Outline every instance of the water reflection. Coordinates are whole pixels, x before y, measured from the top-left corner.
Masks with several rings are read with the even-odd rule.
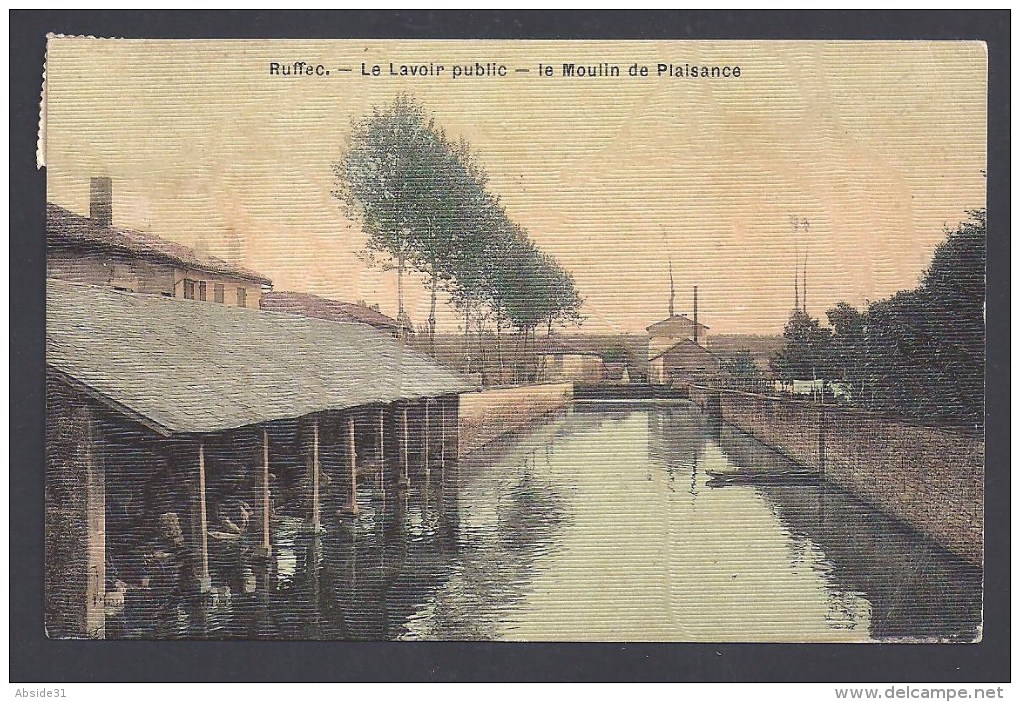
[[[301,639],[459,639],[687,641],[856,641],[899,639],[973,640],[981,627],[981,575],[906,528],[831,485],[708,487],[707,471],[786,468],[784,458],[729,426],[716,424],[688,404],[583,405],[484,450],[401,491],[365,491],[358,516],[332,514],[322,535],[308,532],[299,520],[282,520],[275,528],[274,590],[261,601],[227,603],[211,613],[209,635]]]
[[[836,614],[855,621],[858,608],[867,605],[871,636],[878,639],[974,640],[980,630],[982,579],[981,571],[947,557],[938,547],[919,538],[903,525],[874,512],[869,506],[842,491],[826,485],[796,487],[762,486],[761,493],[791,533],[791,543],[811,543],[821,550],[825,557],[814,565],[832,584],[831,601]]]
[[[982,572],[951,556],[903,524],[880,513],[852,495],[827,483],[816,485],[764,485],[754,488],[789,532],[791,568],[804,563],[806,551],[817,549],[823,556],[810,564],[830,582],[830,618],[835,625],[869,621],[869,635],[877,639],[973,640],[978,636],[981,624]],[[732,427],[722,427],[718,443],[735,466],[773,466],[783,471],[792,469],[789,460]]]

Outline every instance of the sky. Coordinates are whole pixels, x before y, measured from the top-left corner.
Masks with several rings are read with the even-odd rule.
[[[333,198],[333,165],[344,153],[352,122],[404,92],[415,96],[450,135],[468,140],[490,175],[489,186],[537,243],[573,275],[584,301],[582,332],[639,333],[668,314],[670,262],[676,287],[676,311],[690,313],[693,285],[699,287],[699,319],[715,333],[780,333],[794,303],[794,270],[807,258],[807,309],[816,318],[841,299],[858,306],[916,285],[943,233],[985,202],[987,61],[981,42],[475,41],[114,40],[52,37],[47,52],[43,148],[50,202],[87,214],[90,176],[113,177],[115,225],[144,230],[256,269],[273,280],[275,288],[378,304],[388,315],[396,314],[396,272],[368,268],[360,254],[367,238]],[[740,78],[674,78],[656,75],[658,63],[740,67]],[[428,293],[417,279],[406,285],[408,313],[420,325],[428,316]],[[621,77],[563,77],[565,63],[618,65]],[[271,75],[270,64],[290,65],[297,61],[323,65],[329,76]],[[390,76],[390,63],[444,65],[438,76]],[[507,66],[507,76],[452,76],[453,67],[478,63]],[[444,305],[439,330],[456,331],[458,316]],[[650,67],[648,77],[627,75],[632,64]],[[554,67],[553,77],[539,74],[539,63]]]

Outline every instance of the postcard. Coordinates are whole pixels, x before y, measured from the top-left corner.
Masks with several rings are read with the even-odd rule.
[[[805,41],[145,40],[50,36],[37,158],[46,172],[46,368],[45,627],[50,638],[643,642],[980,642],[983,630],[987,50],[977,41]]]

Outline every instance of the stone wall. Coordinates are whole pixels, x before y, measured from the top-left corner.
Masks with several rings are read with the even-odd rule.
[[[719,406],[722,418],[764,443],[778,450],[796,462],[810,468],[823,468],[824,454],[821,446],[823,439],[820,435],[820,406],[804,401],[782,400],[739,392],[729,391],[720,393]]]
[[[819,469],[825,477],[873,505],[877,509],[906,523],[976,566],[983,563],[984,441],[982,434],[914,423],[872,413],[793,400],[695,387],[690,390],[693,402],[808,468]]]
[[[883,511],[909,524],[976,566],[983,562],[984,440],[982,435],[898,421],[868,413],[828,408],[825,413],[825,476]]]
[[[573,386],[569,383],[552,383],[495,389],[465,393],[460,396],[459,413],[459,440],[458,455],[464,455],[488,443],[497,437],[523,427],[541,417],[565,407],[572,399]]]

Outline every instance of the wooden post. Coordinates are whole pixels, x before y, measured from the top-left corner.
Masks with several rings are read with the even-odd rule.
[[[269,472],[269,444],[268,429],[263,428],[263,455],[262,478],[262,544],[264,551],[267,556],[271,553],[271,537],[270,530],[271,510],[270,495]]]
[[[401,463],[401,481],[409,486],[408,447],[409,441],[408,418],[407,407],[405,403],[402,408],[402,430]]]
[[[461,422],[459,414],[459,402],[460,396],[454,396],[453,407],[456,411],[453,413],[454,427],[454,460],[459,461],[461,454],[461,437],[460,432]]]
[[[319,477],[320,468],[319,457],[319,425],[318,416],[314,416],[313,421],[312,469],[312,527],[315,532],[319,531],[320,527],[320,510]]]
[[[429,495],[431,487],[430,446],[430,427],[431,423],[430,418],[430,399],[426,397],[423,401],[424,406],[423,417],[423,429],[422,434],[424,475],[423,506],[423,519],[427,515],[429,507]]]
[[[826,468],[825,461],[826,445],[826,412],[824,407],[818,407],[818,470],[821,476],[824,477]]]
[[[385,408],[381,407],[379,411],[378,438],[378,449],[379,473],[379,487],[384,490],[385,470],[385,449],[384,445],[385,437]]]
[[[353,409],[348,412],[348,432],[349,452],[350,474],[350,509],[353,514],[357,514],[358,510],[357,499],[357,458],[355,437],[355,422]]]
[[[428,479],[430,472],[429,452],[430,436],[430,416],[429,407],[430,401],[427,397],[424,401],[423,436],[423,462],[426,479]]]
[[[440,422],[440,466],[441,470],[445,470],[446,452],[447,447],[446,442],[446,402],[445,398],[439,398]]]
[[[86,552],[85,633],[87,637],[103,639],[105,635],[106,573],[106,526],[105,469],[102,452],[98,445],[101,439],[95,415],[90,410],[83,410],[85,437],[83,444],[85,463],[85,520],[87,528]]]
[[[208,538],[208,522],[206,488],[206,477],[204,447],[204,441],[199,441],[199,489],[200,523],[201,562],[200,583],[200,590],[207,593],[211,588],[211,583],[209,567]]]
[[[306,573],[310,597],[310,601],[313,611],[321,611],[322,602],[321,598],[322,590],[321,575],[320,571],[321,535],[314,533],[305,553]],[[322,638],[321,617],[313,616],[306,620],[305,628],[306,636],[312,639],[318,639]]]

